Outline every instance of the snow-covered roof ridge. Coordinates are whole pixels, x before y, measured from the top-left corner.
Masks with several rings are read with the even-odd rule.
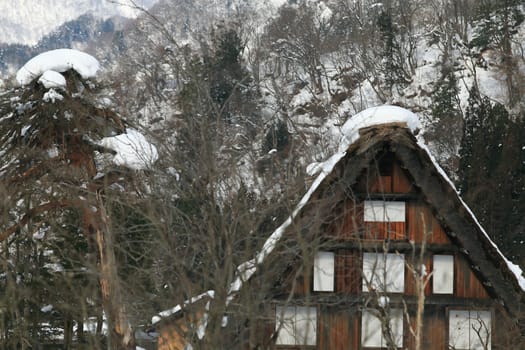
[[[87,79],[95,77],[100,68],[100,64],[98,60],[89,54],[73,49],[56,49],[39,54],[28,61],[23,67],[19,69],[16,75],[17,83],[23,86],[30,83],[41,76],[47,71],[53,71],[57,73],[61,73],[73,69],[83,78]]]
[[[349,147],[358,140],[360,136],[359,132],[361,129],[388,124],[394,124],[405,125],[414,135],[418,133],[421,127],[421,123],[418,116],[412,112],[399,106],[389,105],[383,105],[366,109],[356,114],[347,120],[341,128],[341,137],[338,146],[338,151],[327,160],[323,162],[309,164],[306,170],[307,174],[311,176],[318,174],[320,172],[325,173],[329,173],[337,163],[346,153]]]
[[[418,116],[412,112],[399,106],[389,105],[381,105],[383,106],[372,107],[364,110],[358,113],[346,121],[342,127],[341,131],[342,135],[338,149],[339,152],[346,152],[349,146],[359,139],[359,130],[364,128],[386,124],[398,123],[401,124],[406,124],[406,126],[412,133],[416,134],[421,127],[421,123]]]

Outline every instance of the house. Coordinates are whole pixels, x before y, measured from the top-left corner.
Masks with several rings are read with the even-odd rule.
[[[314,166],[320,173],[290,216],[268,239],[254,259],[239,266],[226,297],[215,301],[229,315],[230,325],[224,325],[224,334],[236,334],[235,348],[310,349],[525,349],[522,323],[525,318],[525,281],[519,268],[507,260],[485,232],[423,143],[416,135],[419,123],[415,114],[398,107],[383,106],[366,110],[351,118],[342,128],[342,137],[338,152],[325,162]],[[210,297],[198,322],[199,338],[204,336],[214,299]],[[161,336],[188,339],[187,333],[174,330],[167,321],[161,328]],[[177,349],[167,343],[162,349]]]

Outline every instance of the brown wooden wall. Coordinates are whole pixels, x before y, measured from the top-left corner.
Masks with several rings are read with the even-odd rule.
[[[475,274],[465,258],[459,255],[456,255],[454,260],[455,290],[455,296],[465,298],[474,298],[485,299],[490,298],[486,290]]]
[[[362,267],[361,252],[354,250],[344,249],[336,250],[335,261],[335,280],[334,287],[337,294],[359,295],[362,291],[362,282],[361,275]],[[460,298],[483,299],[488,299],[490,296],[481,282],[471,268],[467,260],[458,253],[455,253],[454,264],[454,292],[453,296]],[[315,294],[312,289],[312,280],[311,273],[306,274],[304,273],[297,274],[293,272],[287,282],[288,287],[283,288],[288,291],[292,285],[296,285],[294,291],[296,296],[302,296],[310,294]],[[407,265],[405,269],[405,295],[410,296],[417,296],[415,278],[411,270],[416,264],[411,261],[411,256],[406,253],[405,258]],[[424,263],[429,274],[432,270],[432,254],[427,252]],[[428,297],[432,296],[432,278],[425,288],[425,295]]]
[[[421,200],[411,200],[407,202],[407,223],[406,221],[407,229],[407,236],[408,240],[418,243],[422,243],[425,238],[426,244],[449,244],[450,242],[444,230],[431,210],[428,205]]]
[[[335,267],[335,289],[336,293],[343,293],[356,294],[360,293],[362,284],[361,279],[361,256],[359,252],[350,250],[340,250],[336,252]]]
[[[422,243],[424,238],[427,244],[451,244],[447,236],[445,231],[432,211],[426,203],[419,199],[405,199],[406,207],[406,215],[405,222],[364,222],[364,211],[362,202],[356,203],[350,200],[345,204],[345,212],[343,216],[342,223],[334,223],[333,228],[328,230],[330,236],[337,239],[350,240],[363,239],[369,241],[377,241],[386,239],[404,241],[412,241],[416,243]]]
[[[388,166],[370,167],[367,171],[355,187],[363,192],[370,193],[396,193],[400,194],[405,193],[412,193],[417,191],[409,174],[401,166],[396,160],[389,162]]]
[[[359,340],[359,312],[355,309],[350,310],[336,310],[326,311],[321,314],[319,325],[320,332],[318,338],[318,349],[327,350],[337,350],[358,349],[360,341]]]

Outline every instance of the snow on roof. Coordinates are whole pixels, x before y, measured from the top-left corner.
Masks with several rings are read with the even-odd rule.
[[[116,165],[123,166],[133,169],[138,170],[149,168],[158,158],[158,152],[156,147],[147,141],[145,137],[138,131],[129,127],[125,133],[110,137],[104,138],[98,142],[100,146],[114,150],[116,153],[113,158],[113,161]]]
[[[346,121],[342,128],[342,137],[338,149],[339,152],[346,152],[349,146],[359,139],[359,129],[377,125],[392,123],[404,123],[415,135],[417,130],[422,126],[417,115],[410,111],[397,106],[388,105],[384,105],[366,109]]]
[[[341,137],[338,148],[338,152],[326,161],[318,163],[313,163],[307,166],[307,174],[313,176],[321,171],[324,173],[330,173],[335,165],[346,153],[348,147],[359,139],[359,130],[370,126],[394,123],[405,124],[415,135],[422,126],[417,115],[412,112],[398,106],[384,105],[366,109],[350,118],[345,122],[341,129]]]
[[[90,55],[73,49],[58,49],[45,52],[36,56],[31,59],[17,72],[16,77],[17,82],[21,85],[26,85],[42,75],[47,71],[53,71],[59,73],[64,72],[70,69],[74,69],[78,73],[85,79],[95,77],[96,73],[100,69],[100,65],[97,59]]]
[[[206,297],[210,298],[214,298],[215,293],[212,289],[208,291],[194,297],[183,302],[182,306],[179,304],[172,308],[167,310],[165,310],[152,317],[152,324],[155,324],[159,322],[163,318],[165,318],[177,313],[183,309],[183,307],[186,307],[199,301]]]

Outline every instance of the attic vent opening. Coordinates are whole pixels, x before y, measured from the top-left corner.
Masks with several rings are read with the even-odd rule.
[[[379,175],[383,177],[386,176],[392,176],[393,172],[393,166],[394,160],[393,155],[389,154],[384,154],[378,161],[378,167]]]

